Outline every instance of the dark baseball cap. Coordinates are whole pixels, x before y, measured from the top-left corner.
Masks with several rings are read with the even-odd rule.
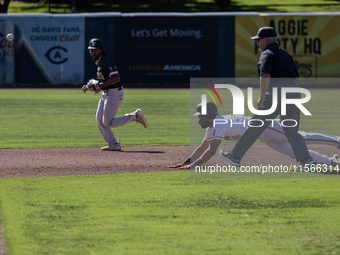
[[[210,101],[208,101],[206,102],[207,108],[207,116],[210,117],[214,117],[218,114],[218,110],[216,105],[214,105],[216,104]],[[199,103],[196,108],[196,112],[193,116],[203,115],[202,114],[202,103]]]
[[[269,37],[277,37],[277,35],[275,29],[271,27],[261,27],[258,31],[257,35],[250,38],[253,39],[257,39]]]
[[[102,43],[100,39],[94,38],[89,41],[89,45],[88,49],[102,49]]]

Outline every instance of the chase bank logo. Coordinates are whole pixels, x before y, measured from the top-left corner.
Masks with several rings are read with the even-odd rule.
[[[54,64],[61,64],[67,61],[69,59],[65,56],[68,51],[66,48],[60,46],[56,46],[51,48],[46,52],[45,56],[48,60]]]

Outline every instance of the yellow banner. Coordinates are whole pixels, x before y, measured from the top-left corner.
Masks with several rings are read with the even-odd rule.
[[[259,56],[261,52],[258,47],[255,40],[249,39],[257,33],[259,28],[265,26],[270,26],[276,29],[279,45],[291,54],[295,62],[301,78],[340,78],[340,17],[336,16],[236,16],[235,61],[235,76],[238,78],[251,78],[258,77],[257,70],[257,64]]]

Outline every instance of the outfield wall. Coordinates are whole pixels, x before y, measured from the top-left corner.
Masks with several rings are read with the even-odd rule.
[[[95,76],[95,67],[87,49],[88,41],[95,36],[101,39],[108,54],[114,59],[124,83],[134,86],[148,87],[159,86],[189,87],[190,77],[244,77],[248,78],[257,77],[257,61],[260,53],[255,41],[250,39],[261,26],[273,26],[277,29],[280,46],[287,49],[294,56],[301,78],[336,78],[340,76],[340,66],[339,27],[334,24],[339,24],[339,13],[319,14],[294,13],[294,15],[283,13],[270,14],[248,13],[198,13],[188,14],[178,13],[146,14],[96,13],[97,14],[58,15],[48,14],[0,15],[0,84],[32,84],[36,85],[47,84],[59,85],[64,84],[82,84]],[[4,38],[12,30],[15,35],[14,43],[10,43]]]

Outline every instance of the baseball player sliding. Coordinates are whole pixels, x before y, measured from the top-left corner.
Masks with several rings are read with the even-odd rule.
[[[245,131],[251,117],[239,116],[224,116],[218,115],[217,106],[212,102],[207,102],[207,115],[201,115],[202,108],[200,103],[197,106],[197,111],[193,116],[198,116],[201,127],[206,129],[205,137],[201,143],[187,160],[182,163],[173,166],[169,166],[169,168],[173,168],[188,169],[192,166],[196,166],[206,162],[215,154],[222,140],[237,141]],[[292,158],[295,158],[292,148],[290,146],[281,126],[277,121],[273,121],[271,125],[263,132],[259,138],[259,140],[271,148],[277,151],[287,155]],[[306,142],[306,144],[322,144],[334,146],[340,149],[340,137],[315,133],[307,133],[303,131],[299,131]],[[320,154],[314,151],[309,150],[310,155],[316,163],[335,166],[340,163],[339,156],[335,153],[331,159],[325,155]]]
[[[126,114],[121,117],[115,118],[119,108],[123,101],[124,93],[119,74],[114,62],[111,60],[103,49],[101,41],[97,37],[90,40],[88,48],[91,56],[95,62],[96,66],[97,75],[96,79],[91,79],[87,84],[82,87],[84,93],[89,90],[97,93],[102,90],[103,92],[97,108],[96,118],[98,126],[104,139],[109,144],[106,146],[100,149],[104,151],[120,151],[121,147],[120,142],[118,142],[111,128],[119,127],[133,121],[139,122],[147,129],[147,122],[141,110],[139,109],[131,113]]]

